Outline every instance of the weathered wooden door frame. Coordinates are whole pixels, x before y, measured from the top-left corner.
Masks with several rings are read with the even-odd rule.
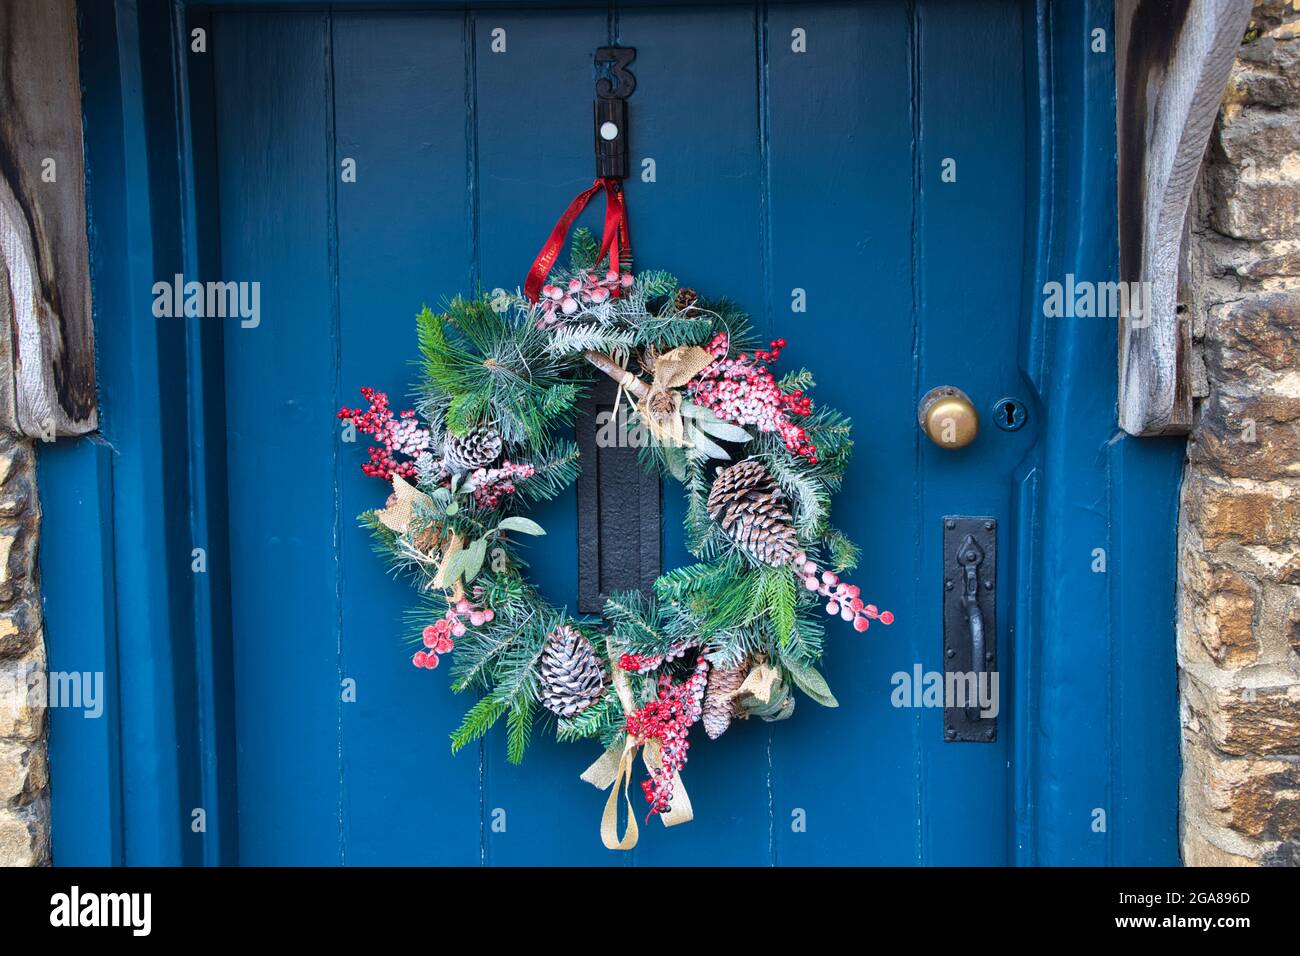
[[[80,9],[92,287],[101,383],[101,435],[43,450],[40,477],[45,524],[42,561],[50,667],[58,671],[100,666],[107,676],[111,719],[96,722],[52,712],[54,861],[67,864],[230,864],[238,861],[225,527],[224,417],[219,323],[152,319],[150,289],[159,276],[217,274],[210,165],[214,150],[206,58],[189,56],[190,28],[204,26],[212,8],[307,9],[331,6],[309,0],[241,0],[220,4],[179,0],[82,1]],[[1177,706],[1174,660],[1174,522],[1181,442],[1124,440],[1115,426],[1115,328],[1107,322],[1046,320],[1038,290],[1067,273],[1117,278],[1114,55],[1091,52],[1092,30],[1111,31],[1111,0],[1027,0],[1024,12],[1029,184],[1021,338],[1021,367],[1035,389],[1042,438],[1017,473],[1012,580],[1010,706],[1004,711],[1015,757],[1007,770],[1016,802],[1008,854],[1021,864],[1176,864]],[[461,7],[460,3],[355,2],[347,7]],[[207,572],[192,571],[192,549],[204,548]],[[1105,700],[1105,726],[1088,722],[1098,700]]]

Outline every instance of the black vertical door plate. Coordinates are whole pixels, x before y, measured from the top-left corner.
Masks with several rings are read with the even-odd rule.
[[[997,594],[997,522],[993,517],[947,516],[943,519],[943,586],[944,739],[950,742],[995,742],[1000,681],[994,679],[997,670],[996,598]],[[995,704],[994,716],[983,717],[981,701]]]
[[[580,403],[576,428],[582,469],[577,480],[579,612],[600,613],[610,592],[636,589],[647,595],[661,569],[661,510],[660,485],[657,473],[640,465],[637,448],[630,446],[600,447],[597,437],[600,431],[599,412],[612,412],[618,387],[612,380],[601,378]],[[605,428],[606,433],[623,431],[616,426]]]

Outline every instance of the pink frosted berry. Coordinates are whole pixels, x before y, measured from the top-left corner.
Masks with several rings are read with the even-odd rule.
[[[833,601],[828,602],[825,609],[827,614],[832,615],[838,614],[840,612],[840,608],[839,604],[832,600]]]
[[[454,642],[448,637],[439,637],[435,645],[434,649],[437,654],[443,654],[450,653],[454,648]]]
[[[434,669],[438,667],[440,660],[437,654],[428,654],[425,665],[424,665],[426,669]]]
[[[850,621],[854,619],[855,615],[852,609],[847,604],[841,607],[840,612],[842,619],[846,621]]]
[[[474,627],[480,626],[484,623],[485,619],[481,611],[476,610],[470,613],[470,619],[471,625],[476,626]]]
[[[869,626],[869,621],[866,617],[858,616],[853,619],[853,626],[856,632],[864,632],[868,630]]]
[[[813,575],[817,572],[817,567],[815,563],[811,561],[806,561],[803,566],[804,573],[808,575]]]
[[[458,621],[452,627],[451,632],[454,637],[461,637],[465,634],[467,629],[464,624]]]
[[[485,608],[482,613],[483,613],[483,618],[485,622],[489,622],[493,621],[495,616],[494,611],[490,608]]]
[[[838,576],[834,573],[830,571],[824,571],[821,577],[823,583],[832,586],[838,583]]]
[[[438,629],[431,625],[425,627],[422,632],[422,641],[426,647],[433,647],[438,637]]]
[[[460,599],[455,606],[455,612],[462,615],[471,612],[471,605],[469,601],[465,599]]]
[[[885,611],[879,615],[879,620],[886,625],[891,625],[894,620],[894,615],[890,611]]]
[[[819,589],[819,582],[815,575],[810,574],[804,578],[804,583],[806,590],[815,591]]]
[[[427,666],[427,660],[429,655],[425,650],[420,650],[415,653],[412,659],[412,662],[416,667],[423,668]]]

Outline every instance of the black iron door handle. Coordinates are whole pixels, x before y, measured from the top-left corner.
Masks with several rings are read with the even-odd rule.
[[[978,597],[979,578],[978,571],[984,557],[983,552],[973,535],[967,535],[961,546],[958,558],[963,571],[963,589],[961,599],[963,608],[966,613],[970,639],[971,659],[971,669],[977,673],[985,672],[984,625]]]

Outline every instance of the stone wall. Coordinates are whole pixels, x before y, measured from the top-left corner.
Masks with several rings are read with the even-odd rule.
[[[1179,543],[1179,648],[1183,767],[1180,822],[1183,858],[1188,865],[1300,865],[1300,0],[1259,0],[1231,76],[1201,174],[1188,270],[1195,335],[1203,349],[1205,395],[1190,439],[1182,495]]]
[[[33,443],[0,432],[0,866],[32,866],[50,862],[49,806],[45,712],[40,693],[29,693],[30,688],[42,686],[45,662],[39,582],[36,564],[40,510],[36,489]]]

